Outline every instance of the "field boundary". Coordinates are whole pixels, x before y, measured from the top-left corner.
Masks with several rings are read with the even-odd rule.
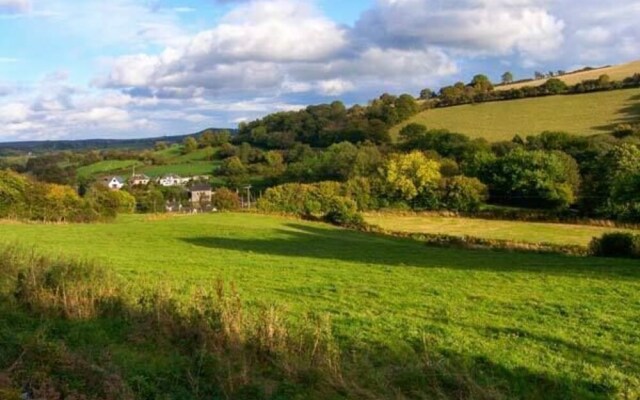
[[[488,239],[468,235],[460,236],[445,234],[417,233],[389,230],[376,225],[368,225],[359,230],[363,232],[394,237],[411,239],[417,241],[422,242],[431,247],[456,248],[475,250],[507,251],[514,252],[549,254],[556,254],[579,257],[586,257],[591,255],[588,247],[579,245],[564,245],[552,243],[540,242],[529,242],[500,239]]]
[[[621,229],[640,230],[640,224],[633,224],[610,220],[588,219],[561,215],[557,214],[551,215],[546,212],[525,212],[518,210],[509,210],[501,211],[487,210],[478,212],[470,213],[451,211],[426,211],[420,212],[412,211],[390,210],[382,211],[369,211],[365,214],[381,216],[418,217],[434,217],[457,218],[464,218],[480,220],[505,221],[512,222],[527,222],[584,226]]]

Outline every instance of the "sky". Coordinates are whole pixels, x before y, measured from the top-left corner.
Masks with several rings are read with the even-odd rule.
[[[418,94],[422,88],[436,89],[482,72],[497,82],[504,71],[512,71],[516,78],[532,77],[534,71],[569,70],[580,67],[613,64],[640,59],[640,0],[454,0],[0,0],[0,141],[99,138],[133,138],[193,133],[209,127],[236,127],[238,123],[274,112],[299,109],[307,105],[341,100],[348,104],[363,104],[385,92]]]

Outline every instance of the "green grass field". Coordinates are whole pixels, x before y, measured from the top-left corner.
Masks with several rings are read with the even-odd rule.
[[[88,165],[77,169],[77,175],[80,177],[89,177],[110,172],[116,174],[126,172],[130,174],[132,170],[132,167],[142,165],[142,163],[136,160],[107,160]]]
[[[181,150],[182,146],[176,145],[166,149],[154,153],[164,159],[165,164],[161,165],[144,165],[140,162],[135,160],[113,160],[103,161],[79,168],[77,172],[79,177],[94,177],[101,174],[111,173],[116,175],[120,174],[126,176],[131,174],[133,166],[136,166],[136,172],[143,173],[153,178],[173,173],[184,176],[203,175],[213,175],[215,170],[219,167],[220,161],[212,161],[210,160],[217,150],[213,148],[208,148],[200,149],[188,154],[182,154]]]
[[[443,234],[458,236],[472,236],[489,239],[506,240],[512,240],[533,243],[541,243],[566,244],[588,246],[593,237],[599,237],[605,233],[623,231],[635,232],[630,230],[602,227],[581,225],[546,223],[493,220],[425,215],[401,215],[372,213],[365,216],[366,222],[392,231],[416,233]]]
[[[576,95],[567,95],[458,106],[428,110],[421,113],[391,130],[392,137],[396,137],[401,128],[410,123],[420,123],[431,129],[447,129],[453,132],[462,133],[474,138],[483,137],[490,141],[510,140],[517,134],[523,136],[540,134],[545,131],[562,131],[578,135],[591,135],[605,132],[623,122],[640,122],[640,89],[631,89]]]
[[[95,259],[111,268],[137,288],[169,284],[179,288],[210,287],[218,277],[235,283],[247,305],[276,303],[284,306],[295,316],[311,311],[332,316],[335,334],[340,345],[368,355],[374,365],[384,366],[388,352],[411,363],[415,348],[425,348],[438,359],[460,362],[470,371],[483,371],[474,377],[477,385],[491,387],[501,394],[488,398],[599,398],[623,398],[623,393],[640,394],[640,266],[637,261],[571,257],[534,254],[430,248],[412,240],[370,235],[292,219],[245,214],[156,217],[122,216],[113,224],[77,225],[52,225],[0,223],[0,242],[21,243],[52,253]],[[557,233],[558,241],[582,240]]]

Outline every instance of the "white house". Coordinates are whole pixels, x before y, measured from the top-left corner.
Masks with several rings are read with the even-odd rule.
[[[129,180],[131,186],[143,186],[148,185],[151,180],[150,177],[147,176],[143,174],[136,174],[138,175],[133,175]]]
[[[103,179],[103,183],[109,188],[113,190],[119,190],[123,188],[125,184],[124,180],[120,177],[116,176],[112,176],[110,177],[106,177]]]
[[[174,174],[170,174],[163,177],[158,180],[158,182],[161,186],[168,187],[182,186],[188,183],[189,183],[190,179],[188,178],[183,178],[179,176]]]

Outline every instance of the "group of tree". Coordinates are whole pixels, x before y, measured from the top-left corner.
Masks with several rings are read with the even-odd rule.
[[[318,149],[299,143],[287,150],[260,150],[249,145],[233,146],[236,153],[222,162],[225,176],[246,176],[247,171],[268,171],[271,165],[278,165],[271,173],[268,187],[292,184],[316,184],[320,182],[337,182],[343,186],[339,196],[353,200],[360,210],[394,207],[409,208],[417,210],[447,210],[473,212],[486,203],[531,209],[547,210],[591,217],[611,218],[640,223],[640,137],[633,126],[624,128],[633,132],[627,135],[600,135],[592,137],[575,136],[559,132],[548,132],[523,139],[516,135],[512,141],[493,143],[444,130],[430,130],[419,124],[410,124],[401,131],[399,144],[382,146],[368,142],[357,144],[346,142],[334,144],[325,149]],[[276,164],[270,163],[266,159],[277,159]],[[253,155],[240,158],[240,153]]]
[[[338,101],[328,104],[310,106],[303,110],[276,113],[252,122],[240,124],[238,134],[233,138],[236,143],[246,142],[260,147],[272,149],[290,149],[297,143],[307,144],[316,147],[327,147],[333,144],[345,141],[355,143],[368,141],[377,144],[390,143],[389,129],[396,124],[405,120],[416,114],[420,109],[418,102],[411,95],[405,94],[398,96],[384,94],[366,106],[356,105],[348,109],[343,103]]]
[[[73,187],[57,184],[43,183],[10,170],[0,170],[0,218],[49,222],[92,222],[114,218],[118,212],[132,212],[135,206],[135,199],[125,192],[112,191],[100,185],[93,186],[82,198]]]

